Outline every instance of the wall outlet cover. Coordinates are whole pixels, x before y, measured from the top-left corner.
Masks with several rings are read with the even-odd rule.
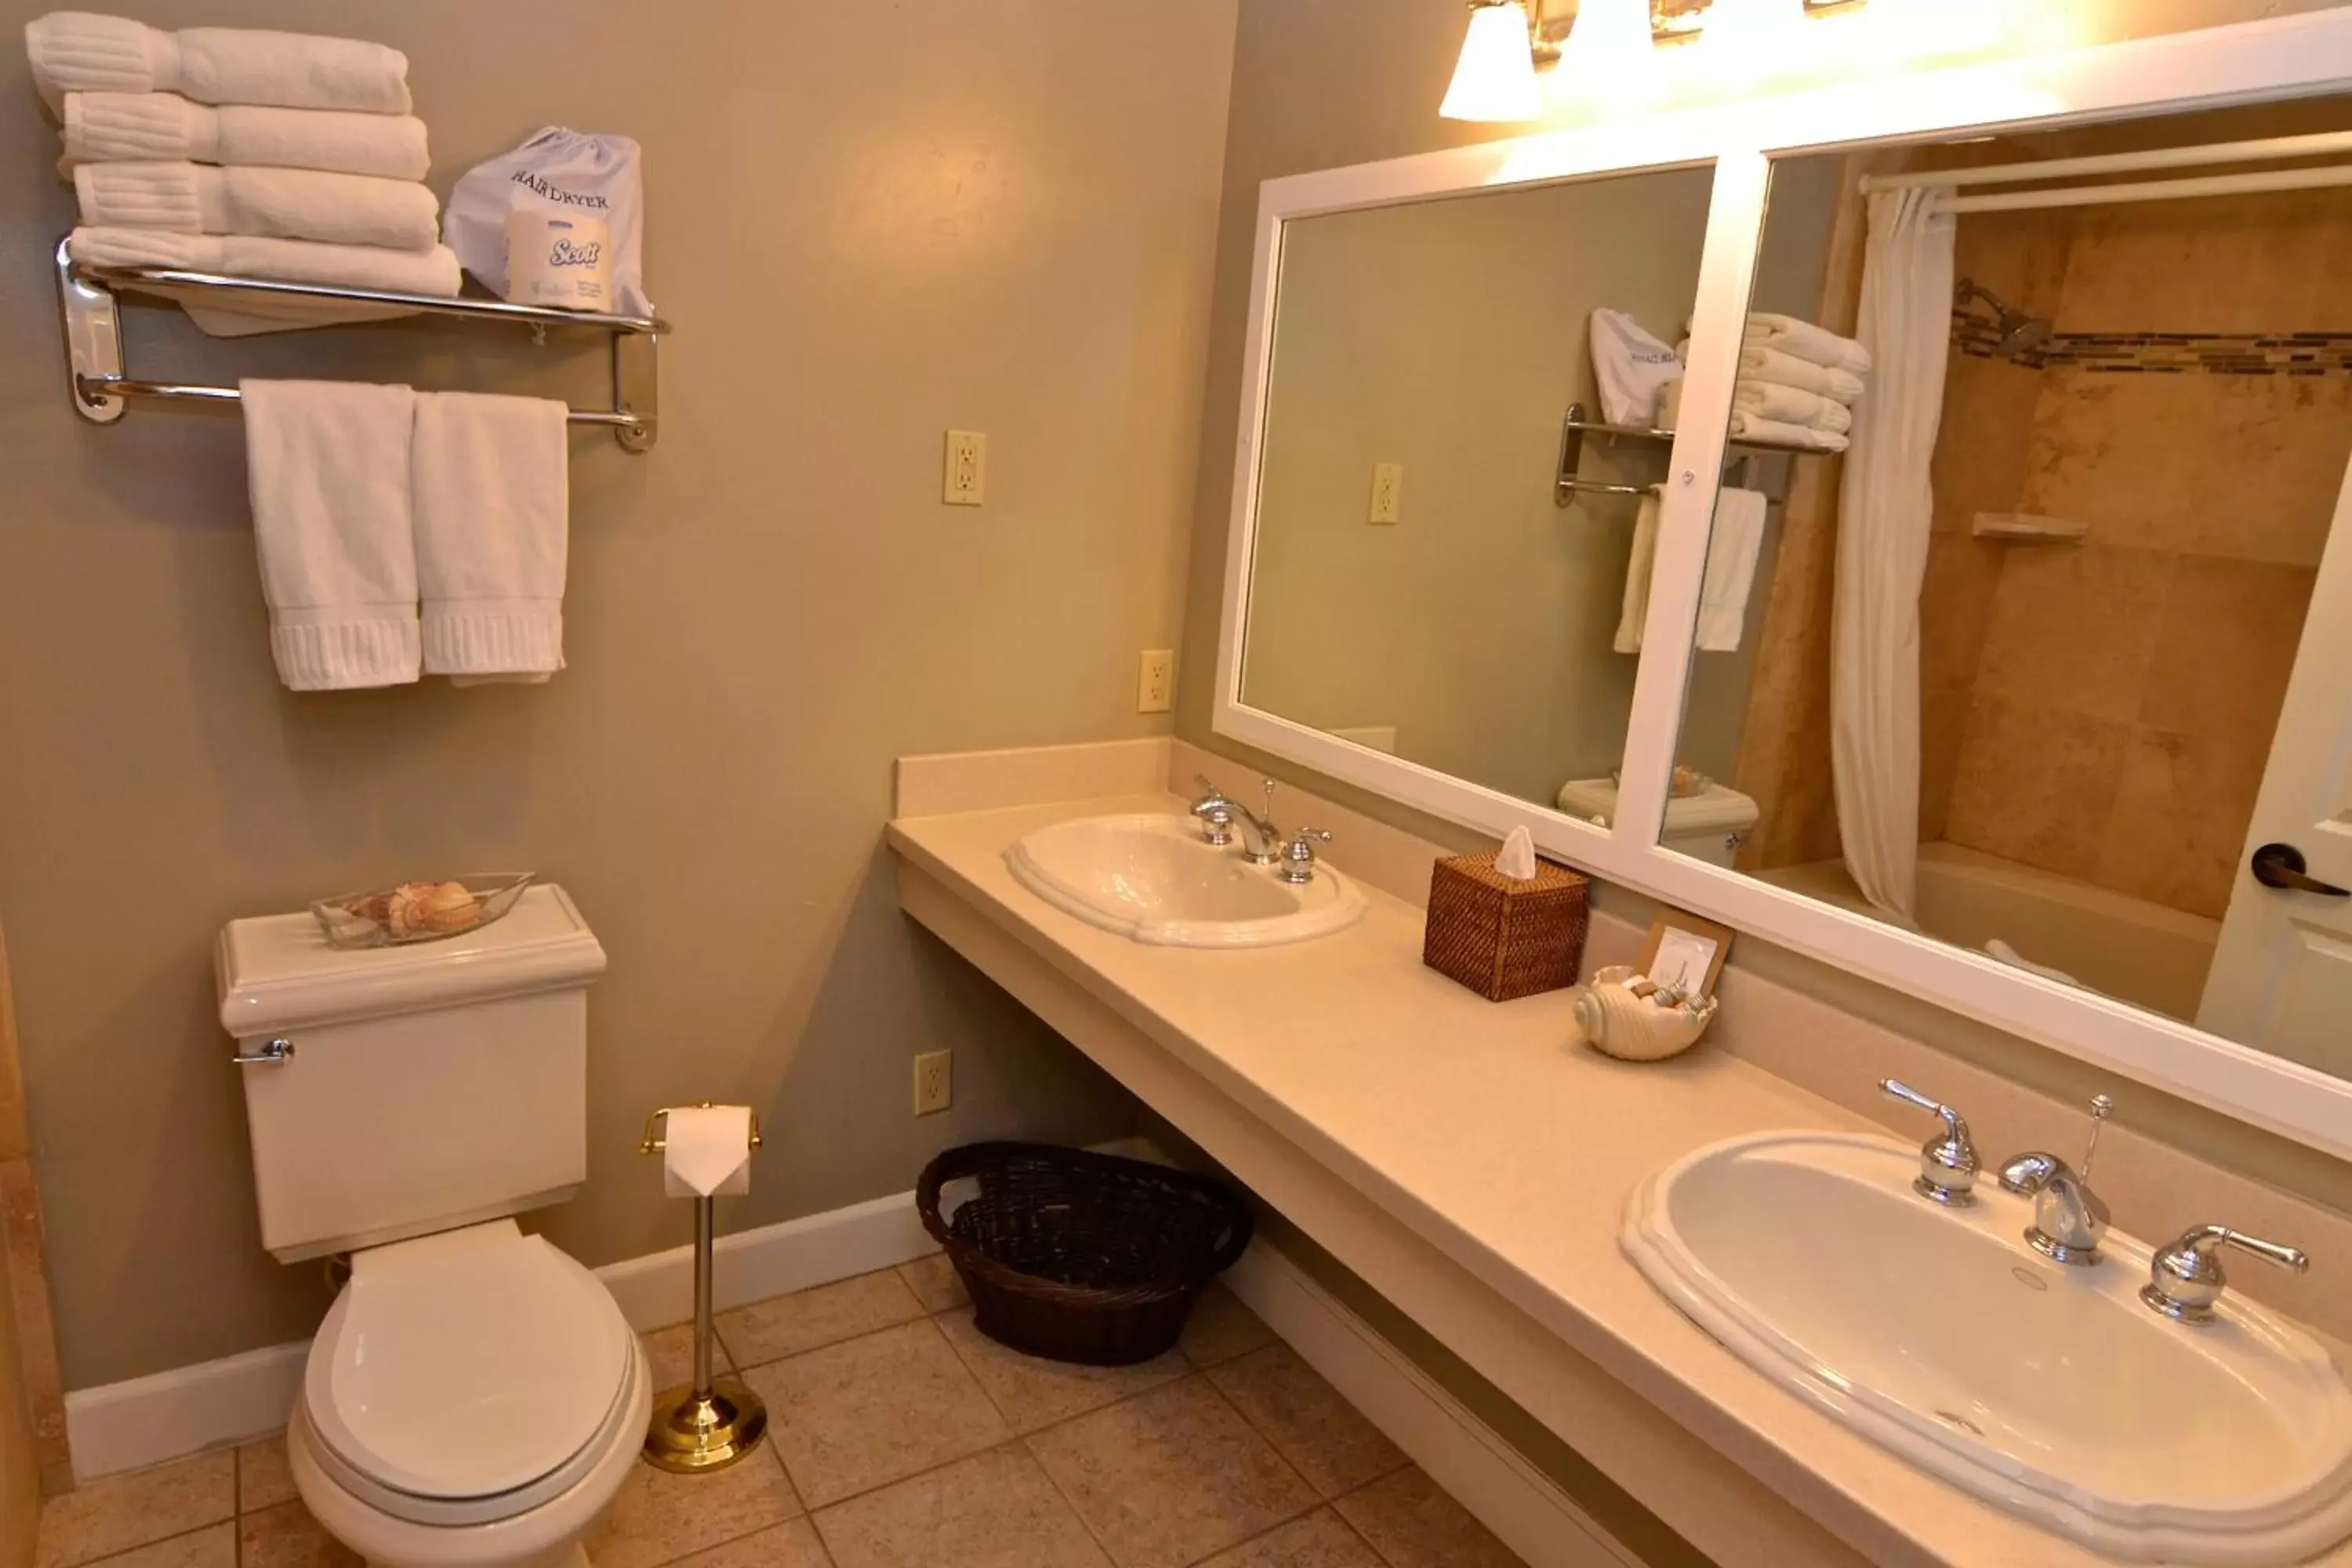
[[[951,1052],[947,1049],[917,1055],[914,1059],[914,1115],[920,1116],[938,1113],[948,1110],[951,1102]]]
[[[946,432],[942,494],[943,504],[978,507],[984,504],[986,473],[987,440],[985,433],[952,430]]]
[[[1172,706],[1174,651],[1170,649],[1143,650],[1139,659],[1137,710],[1141,713],[1169,712]]]

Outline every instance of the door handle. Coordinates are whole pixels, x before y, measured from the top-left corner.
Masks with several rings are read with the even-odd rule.
[[[2311,893],[2332,898],[2352,898],[2352,890],[2315,879],[2307,874],[2307,863],[2301,850],[2291,845],[2272,842],[2254,850],[2249,867],[2257,881],[2269,888]]]

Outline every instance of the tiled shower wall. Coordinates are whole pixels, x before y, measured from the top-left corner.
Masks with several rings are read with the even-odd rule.
[[[1938,837],[2203,916],[2223,913],[2352,442],[2352,375],[2244,368],[2036,369],[1956,353],[1936,466],[1937,526],[1923,598],[1923,839]],[[2352,329],[2352,305],[2329,275],[2352,241],[2352,193],[2324,191],[1962,217],[1959,269],[2068,333],[2309,333]],[[1975,512],[2017,510],[2078,521],[2090,526],[2081,544],[1996,543],[1969,536]]]

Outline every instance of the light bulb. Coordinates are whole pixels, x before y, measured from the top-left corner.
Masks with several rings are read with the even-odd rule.
[[[1540,110],[1527,11],[1517,0],[1478,5],[1472,13],[1456,68],[1439,112],[1444,118],[1479,121],[1516,121],[1538,119]]]

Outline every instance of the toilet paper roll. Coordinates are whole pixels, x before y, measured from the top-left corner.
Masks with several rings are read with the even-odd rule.
[[[666,1120],[664,1167],[666,1192],[672,1196],[739,1195],[749,1192],[751,1113],[745,1105],[670,1109]]]

